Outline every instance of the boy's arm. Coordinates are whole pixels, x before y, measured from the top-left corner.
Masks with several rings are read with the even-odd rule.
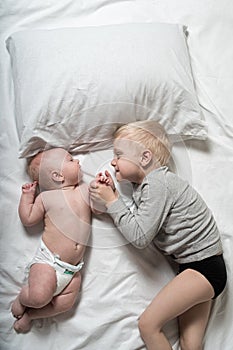
[[[96,184],[104,184],[110,187],[113,191],[113,192],[117,193],[116,189],[115,184],[110,173],[106,170],[105,171],[104,176],[101,172],[97,174],[96,178],[90,184],[90,188],[92,187],[96,188]],[[106,207],[102,200],[97,200],[93,201],[93,199],[91,195],[90,198],[91,209],[94,214],[101,214],[106,212]]]
[[[24,226],[32,226],[36,224],[42,220],[44,216],[44,207],[42,202],[41,195],[36,196],[36,192],[37,182],[35,181],[35,182],[30,184],[26,184],[22,186],[22,192],[21,196],[18,210],[21,221]]]
[[[91,192],[90,194],[90,207],[92,212],[97,215],[102,214],[106,212],[106,206],[101,202],[103,201],[99,201],[99,203],[96,199],[94,202],[91,196]],[[97,180],[93,180],[90,184],[90,188],[93,187],[95,187],[96,181]]]

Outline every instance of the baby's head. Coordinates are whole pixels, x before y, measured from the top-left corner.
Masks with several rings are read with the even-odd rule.
[[[81,172],[79,162],[78,160],[73,160],[73,157],[65,150],[61,148],[54,148],[52,149],[46,150],[39,153],[31,160],[28,166],[28,171],[29,175],[33,181],[37,181],[39,185],[42,190],[50,190],[57,189],[69,186],[77,185],[81,177]]]
[[[132,143],[132,147],[137,144],[140,145],[146,149],[149,149],[153,155],[158,166],[162,166],[167,165],[170,157],[171,150],[171,146],[167,135],[162,125],[155,121],[149,120],[139,121],[127,124],[122,126],[115,132],[114,137],[115,140],[120,139],[125,139],[133,141]]]

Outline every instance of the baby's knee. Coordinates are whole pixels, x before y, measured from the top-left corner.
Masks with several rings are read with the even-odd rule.
[[[35,290],[34,288],[34,290],[29,292],[29,303],[31,308],[41,308],[45,306],[52,300],[53,296],[53,292],[52,290],[48,292],[47,290],[45,294],[45,291],[39,289]]]

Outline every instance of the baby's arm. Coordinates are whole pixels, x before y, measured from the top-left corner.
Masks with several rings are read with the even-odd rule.
[[[79,214],[80,218],[79,235],[80,239],[76,240],[78,242],[82,244],[87,245],[89,237],[91,230],[91,210],[89,196],[88,188],[87,184],[83,183],[83,184],[79,186],[82,193],[81,197],[78,202],[79,206]]]
[[[41,197],[40,195],[36,197],[36,199],[35,200],[37,183],[35,180],[33,183],[28,184],[28,183],[23,185],[22,188],[22,192],[18,209],[20,218],[24,226],[31,226],[36,224],[42,220],[44,216],[44,208]]]
[[[104,214],[102,213],[106,212],[106,208],[104,204],[100,202],[97,202],[95,199],[94,201],[91,195],[91,191],[90,193],[90,206],[92,213],[97,214],[95,215]],[[90,188],[94,186],[95,186],[95,180],[93,180],[90,184]]]

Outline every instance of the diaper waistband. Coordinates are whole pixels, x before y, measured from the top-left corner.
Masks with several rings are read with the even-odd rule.
[[[54,264],[56,269],[56,265],[63,269],[63,271],[61,271],[65,274],[69,274],[72,275],[81,270],[84,264],[84,261],[82,261],[76,265],[73,265],[65,262],[61,260],[60,259],[58,255],[54,255]]]
[[[54,268],[62,273],[72,275],[81,270],[84,264],[84,262],[82,259],[77,265],[73,265],[63,261],[60,259],[59,255],[55,254],[52,253],[41,239],[41,246],[42,250],[46,250],[46,251],[50,256],[53,263],[53,266]]]

